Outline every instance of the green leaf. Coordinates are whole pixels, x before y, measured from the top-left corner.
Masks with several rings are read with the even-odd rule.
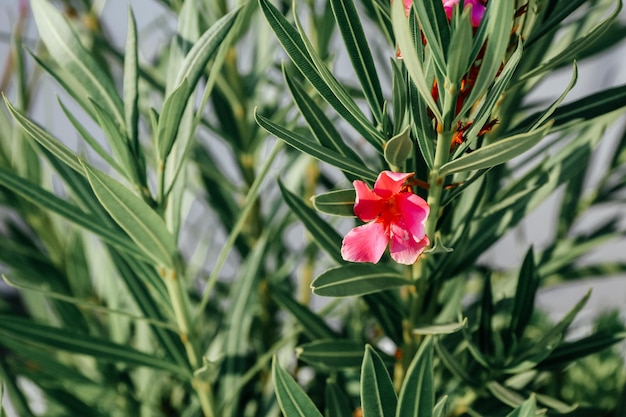
[[[535,417],[537,412],[536,407],[536,401],[534,395],[527,399],[524,403],[512,412],[505,417]]]
[[[451,334],[456,332],[467,326],[467,318],[464,318],[462,322],[451,323],[445,324],[436,324],[428,325],[424,326],[414,327],[412,331],[414,335],[436,335]]]
[[[163,107],[157,125],[157,131],[156,135],[157,145],[157,154],[159,161],[165,161],[171,150],[177,135],[185,109],[191,93],[191,89],[187,79],[183,79],[183,81],[169,94],[165,97]]]
[[[175,240],[168,231],[164,222],[146,203],[121,184],[110,177],[84,164],[83,166],[93,190],[101,204],[116,222],[129,236],[144,253],[158,265],[173,268],[174,264],[174,258],[177,252]]]
[[[544,72],[555,68],[565,62],[568,62],[578,57],[578,55],[603,36],[611,26],[612,22],[618,17],[622,8],[622,1],[617,0],[614,12],[584,35],[571,42],[568,42],[566,47],[556,55],[545,60],[539,65],[524,74],[519,81],[524,81],[536,76]]]
[[[268,0],[259,0],[260,7],[275,34],[294,64],[310,83],[331,106],[369,142],[374,145],[382,144],[384,137],[375,128],[363,113],[345,89],[330,72],[323,61],[319,58],[306,38],[294,28]]]
[[[468,146],[475,146],[475,140],[479,132],[488,121],[502,98],[502,94],[506,91],[521,59],[523,50],[523,43],[519,39],[516,48],[507,61],[502,71],[491,88],[489,88],[486,94],[485,99],[480,106],[471,127],[467,133],[468,140],[465,146],[459,146],[455,154],[455,157],[466,150]],[[460,112],[456,119],[460,118],[464,115]]]
[[[336,190],[316,195],[311,198],[311,201],[315,209],[321,212],[332,215],[348,217],[355,217],[354,211],[354,207],[356,195],[354,189],[347,189],[343,190]]]
[[[40,187],[36,184],[24,179],[1,167],[0,168],[0,184],[33,203],[45,209],[47,209],[63,217],[73,223],[99,236],[103,241],[124,252],[143,260],[150,260],[134,243],[121,233],[105,224],[96,217],[84,211]]]
[[[361,25],[357,11],[352,0],[331,0],[330,3],[352,65],[361,84],[363,92],[375,119],[380,123],[382,122],[383,95],[374,63],[363,28]]]
[[[120,130],[124,131],[123,104],[111,79],[94,57],[80,42],[77,36],[60,11],[47,0],[32,0],[31,7],[40,37],[52,57],[64,71],[60,73],[63,78],[71,82],[72,88],[81,90],[73,92],[85,98],[90,98],[99,104],[111,117]],[[88,106],[83,105],[88,112]]]
[[[238,7],[226,14],[209,27],[194,44],[185,57],[182,63],[175,79],[174,84],[178,89],[185,79],[190,88],[189,93],[191,95],[191,89],[196,86],[200,78],[204,72],[209,61],[217,52],[232,28],[242,8]]]
[[[432,120],[427,115],[426,106],[414,83],[409,81],[409,100],[411,107],[412,128],[421,154],[429,170],[432,170],[434,164],[436,139],[437,135],[433,126]]]
[[[376,351],[368,344],[365,350],[361,372],[361,383],[360,387],[361,403],[364,417],[387,417],[394,416],[396,412],[397,402],[397,398],[390,375],[387,370],[387,367]]]
[[[58,102],[68,119],[80,135],[97,154],[101,157],[117,172],[124,175],[124,171],[114,158],[110,155],[79,121],[67,108],[60,99],[57,99]]]
[[[457,24],[451,35],[451,39],[448,48],[446,74],[453,86],[458,84],[471,65],[470,58],[472,50],[472,41],[473,37],[472,33],[471,20],[468,18],[462,18],[457,20]]]
[[[384,157],[392,169],[397,170],[404,171],[405,163],[407,159],[411,158],[413,151],[413,144],[410,135],[410,127],[408,124],[405,129],[397,135],[391,138],[386,144],[384,150]]]
[[[483,19],[486,19],[486,24],[481,22],[481,27],[485,27],[487,37],[485,50],[481,62],[481,67],[469,97],[465,100],[462,108],[459,114],[464,114],[474,105],[476,101],[486,93],[500,70],[502,62],[504,61],[509,44],[514,21],[515,3],[510,1],[498,1],[489,3]]]
[[[325,397],[325,402],[326,406],[325,415],[327,417],[342,417],[349,416],[352,414],[354,407],[350,404],[350,400],[338,385],[334,378],[330,379],[326,382]]]
[[[323,417],[312,401],[294,380],[277,362],[275,357],[272,364],[272,373],[274,381],[276,394],[280,408],[286,417]]]
[[[471,385],[475,385],[479,383],[478,381],[474,381],[472,377],[468,373],[466,367],[458,361],[442,343],[442,339],[438,337],[435,340],[435,348],[437,351],[438,356],[442,363],[454,376]]]
[[[432,97],[431,90],[431,85],[427,84],[424,68],[422,64],[422,59],[418,56],[416,48],[409,24],[409,20],[405,14],[403,3],[399,1],[392,3],[391,7],[392,11],[391,15],[392,19],[394,33],[403,57],[403,62],[411,78],[415,84],[422,98],[428,107],[433,113],[438,121],[442,122],[442,116],[439,108]]]
[[[534,29],[529,37],[527,42],[529,46],[533,44],[538,40],[542,38],[545,34],[550,33],[559,29],[559,24],[566,18],[581,6],[586,3],[586,0],[571,0],[555,8],[552,8],[550,16],[544,16],[544,20],[540,25],[533,28]]]
[[[399,394],[398,407],[396,417],[432,417],[433,413],[435,395],[433,369],[433,350],[432,337],[428,336],[423,340],[408,369]]]
[[[449,175],[454,173],[475,170],[492,167],[507,162],[533,147],[542,139],[546,136],[552,125],[552,121],[535,130],[529,132],[516,135],[495,142],[447,163],[442,166],[440,172],[441,175]]]
[[[315,102],[299,83],[291,76],[283,64],[283,74],[290,92],[297,106],[310,127],[311,132],[323,147],[333,150],[358,164],[364,165],[360,157],[341,139],[341,135],[336,129],[333,122],[326,116],[324,112]]]
[[[405,123],[405,117],[408,106],[408,99],[407,94],[408,88],[405,79],[405,75],[400,67],[400,63],[393,59],[390,59],[390,63],[392,70],[392,107],[394,122],[394,128],[393,133],[396,134],[400,133],[400,129]]]
[[[352,368],[359,368],[363,360],[365,350],[363,343],[355,341],[342,339],[323,339],[301,345],[296,348],[296,353],[299,359],[323,370],[338,370]]]
[[[340,254],[340,250],[342,238],[335,230],[317,215],[314,210],[306,205],[302,200],[292,193],[279,181],[280,190],[286,203],[302,222],[319,246],[330,255],[333,259],[339,263],[343,263],[344,261]]]
[[[0,335],[29,344],[45,345],[57,349],[77,354],[89,355],[102,361],[118,362],[127,364],[131,366],[145,366],[166,371],[187,378],[191,378],[188,370],[168,361],[159,358],[153,355],[139,351],[126,345],[120,345],[112,342],[107,339],[93,337],[88,335],[70,332],[63,329],[40,324],[27,319],[3,315],[0,319]]]
[[[124,71],[123,90],[125,118],[128,139],[134,148],[135,155],[139,156],[139,138],[138,134],[139,108],[139,71],[137,30],[135,17],[129,3],[128,12],[128,20],[125,51],[124,58]]]
[[[569,327],[578,313],[582,310],[589,298],[591,293],[591,289],[555,326],[543,335],[540,339],[535,341],[530,348],[526,349],[516,362],[506,369],[505,372],[511,374],[518,373],[532,368],[547,358],[559,345],[562,341]]]
[[[272,288],[270,292],[272,299],[286,311],[291,313],[301,325],[303,333],[312,340],[325,339],[332,339],[338,336],[324,321],[320,316],[316,314],[307,307],[294,299],[292,295],[278,288]]]
[[[130,149],[128,145],[128,140],[124,133],[116,125],[110,114],[97,103],[89,99],[90,103],[94,109],[94,113],[98,124],[102,130],[114,154],[122,169],[122,173],[128,180],[132,181],[137,178],[136,165],[132,155],[130,153]]]
[[[555,349],[550,354],[547,358],[538,364],[538,368],[543,369],[548,369],[561,368],[566,366],[572,362],[587,356],[601,351],[608,348],[613,345],[620,342],[626,338],[626,332],[618,333],[596,333],[586,337],[570,342],[563,342]]]
[[[13,407],[20,417],[33,417],[35,416],[30,409],[27,398],[24,395],[20,387],[18,386],[16,377],[10,371],[5,359],[5,355],[0,356],[0,379],[3,383],[1,385],[6,388],[6,394],[0,401],[0,408],[4,413],[5,398],[9,398]]]
[[[231,286],[229,298],[232,302],[232,307],[227,310],[221,332],[224,338],[223,346],[221,351],[225,356],[220,373],[220,397],[224,398],[228,395],[234,395],[233,399],[229,404],[225,404],[227,410],[221,415],[237,415],[239,398],[237,390],[239,380],[246,369],[245,358],[252,342],[250,336],[255,316],[254,312],[258,310],[260,301],[258,289],[260,272],[267,250],[267,233],[263,233],[256,243],[251,253],[245,260]]]
[[[320,275],[312,282],[311,287],[314,293],[321,296],[338,297],[344,297],[362,295],[410,284],[412,283],[393,269],[383,265],[365,264],[350,264],[330,269]]]
[[[518,278],[510,324],[506,337],[511,341],[513,337],[517,340],[521,340],[526,327],[530,321],[534,308],[534,303],[536,292],[539,286],[539,280],[534,259],[534,254],[532,246],[527,253],[523,262]]]
[[[413,7],[415,8],[417,17],[425,37],[427,46],[430,50],[435,64],[439,73],[446,74],[446,59],[444,45],[450,45],[450,29],[448,21],[446,17],[442,2],[437,0],[425,0],[412,2]],[[470,40],[471,38],[471,30],[470,32]]]
[[[310,140],[277,124],[255,112],[255,118],[258,124],[266,130],[291,146],[319,160],[330,164],[342,170],[353,174],[365,180],[375,181],[377,177],[376,173],[361,165],[349,160],[344,156],[332,150],[320,147],[317,143]]]
[[[83,173],[81,166],[78,161],[78,157],[66,146],[62,142],[55,138],[26,117],[21,111],[16,109],[9,101],[7,97],[2,93],[6,105],[9,111],[16,121],[25,132],[43,147],[72,169],[80,173]]]
[[[572,122],[584,120],[589,120],[606,114],[626,106],[626,86],[622,85],[617,87],[607,89],[594,94],[589,95],[580,99],[559,107],[553,112],[554,128],[563,128],[568,126]],[[529,116],[524,122],[521,122],[518,126],[528,125],[529,121],[539,119],[541,112]],[[514,131],[520,129],[516,127]]]
[[[364,295],[362,299],[366,302],[372,316],[376,318],[382,329],[387,336],[399,346],[403,341],[403,334],[402,323],[405,316],[404,306],[397,292],[393,290]]]
[[[496,381],[488,381],[485,385],[488,391],[497,399],[507,405],[514,408],[519,407],[524,403],[524,398],[519,394],[515,391],[503,385]]]
[[[433,409],[432,417],[446,417],[448,414],[448,406],[447,404],[448,396],[446,395],[441,398],[441,399],[435,406]]]

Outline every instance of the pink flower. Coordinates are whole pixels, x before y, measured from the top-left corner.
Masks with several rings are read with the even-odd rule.
[[[428,238],[425,234],[425,222],[429,213],[429,206],[422,198],[411,192],[409,187],[405,185],[405,181],[414,174],[410,173],[399,173],[388,171],[384,171],[379,174],[372,191],[364,181],[357,180],[353,182],[356,193],[356,199],[354,207],[354,213],[367,224],[353,228],[343,239],[341,254],[345,261],[378,263],[389,243],[391,257],[398,263],[409,265],[415,263],[420,254],[430,243]]]
[[[485,5],[479,0],[464,0],[464,8],[471,8],[471,23],[474,28],[479,26],[485,12]],[[460,0],[443,0],[443,5],[448,19],[451,19],[453,7],[458,4]]]
[[[405,11],[406,16],[409,16],[410,12],[410,9],[412,5],[412,1],[414,0],[403,0]]]

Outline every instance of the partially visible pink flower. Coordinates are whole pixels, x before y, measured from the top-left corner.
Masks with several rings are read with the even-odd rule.
[[[409,16],[410,12],[410,9],[412,5],[413,0],[403,0],[405,11],[406,16]]]
[[[484,4],[479,0],[464,0],[464,8],[471,8],[471,23],[473,27],[478,27],[484,15],[486,9]],[[460,0],[443,0],[443,5],[448,19],[451,19],[453,7],[458,4]]]
[[[354,228],[344,237],[341,252],[343,259],[348,261],[378,263],[389,243],[390,255],[398,263],[410,265],[414,263],[422,252],[430,243],[428,238],[425,234],[425,222],[429,213],[429,206],[422,198],[413,193],[405,183],[412,173],[399,173],[388,171],[384,171],[379,174],[372,191],[365,182],[357,180],[353,182],[356,193],[354,212],[361,220],[369,223]]]

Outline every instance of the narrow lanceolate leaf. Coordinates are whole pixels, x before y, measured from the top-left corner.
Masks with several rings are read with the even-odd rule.
[[[326,408],[325,413],[326,417],[342,417],[349,416],[352,414],[354,407],[350,404],[350,400],[342,390],[334,379],[329,379],[326,384],[325,397]]]
[[[334,126],[334,123],[325,115],[324,110],[320,108],[304,89],[299,82],[290,75],[285,66],[283,66],[283,74],[295,103],[310,127],[312,133],[322,146],[335,151],[356,163],[363,164],[361,159],[348,144],[343,141],[341,136]]]
[[[405,14],[403,3],[402,1],[392,2],[392,18],[394,33],[403,57],[403,61],[411,78],[415,84],[422,98],[433,113],[438,121],[442,121],[441,111],[432,97],[431,90],[432,86],[427,83],[426,76],[422,63],[422,59],[418,55],[409,24],[409,20]]]
[[[131,144],[135,147],[134,152],[138,153],[138,131],[139,109],[138,104],[139,100],[138,87],[139,73],[137,32],[135,16],[129,6],[126,44],[124,58],[124,73],[123,96],[125,116],[125,121],[127,129],[127,135]]]
[[[301,326],[304,334],[311,340],[328,339],[337,338],[338,336],[324,321],[321,317],[312,311],[306,306],[296,301],[291,293],[282,290],[278,288],[272,288],[270,292],[272,299],[284,309],[292,314]]]
[[[436,324],[425,326],[416,327],[412,330],[414,334],[419,335],[434,335],[451,334],[456,332],[462,329],[467,326],[467,317],[462,322],[443,324]]]
[[[31,5],[33,14],[41,39],[52,57],[64,71],[62,75],[76,88],[80,88],[82,97],[90,98],[99,104],[106,112],[110,114],[115,122],[120,128],[124,128],[123,104],[110,77],[106,74],[90,52],[85,49],[60,11],[47,0],[32,0]]]
[[[426,45],[430,48],[436,67],[441,74],[445,74],[446,70],[446,59],[444,46],[450,45],[450,32],[449,25],[444,10],[442,2],[437,0],[426,0],[413,2],[416,11],[416,15],[418,19],[426,40]],[[469,38],[471,39],[471,32]]]
[[[363,360],[365,349],[363,343],[355,341],[342,339],[324,339],[301,345],[296,348],[298,358],[314,366],[324,370],[338,370],[350,368],[359,368]]]
[[[286,202],[290,208],[298,217],[303,223],[311,235],[320,246],[325,251],[336,261],[340,263],[344,262],[340,253],[341,242],[342,238],[327,222],[320,218],[314,210],[309,207],[298,197],[285,188],[283,184],[279,181],[280,190]]]
[[[559,107],[553,112],[554,126],[556,128],[567,126],[571,122],[579,120],[589,120],[606,114],[626,106],[626,85],[622,85],[593,94]],[[523,122],[518,125],[523,127],[532,121],[541,117],[541,112],[530,116]],[[517,131],[517,128],[512,129]]]
[[[177,88],[165,97],[163,107],[159,118],[156,137],[157,141],[157,147],[159,161],[165,161],[171,150],[180,126],[181,122],[190,94],[190,90],[188,82],[185,78]]]
[[[371,346],[367,345],[366,348],[361,371],[361,383],[360,387],[361,403],[364,417],[391,417],[395,415],[397,406],[397,398],[390,375],[385,364],[378,354]]]
[[[524,403],[517,408],[505,417],[536,417],[536,401],[534,396],[529,397]]]
[[[396,417],[431,417],[433,413],[435,390],[434,392],[433,362],[433,352],[432,337],[427,337],[423,341],[408,369],[399,396]]]
[[[564,367],[576,360],[601,351],[608,348],[614,344],[621,342],[626,338],[626,332],[618,333],[597,333],[587,337],[571,342],[565,342],[561,344],[543,361],[537,366],[542,369],[551,369]]]
[[[375,181],[377,174],[365,167],[349,160],[344,156],[332,150],[320,147],[319,144],[304,137],[277,124],[255,112],[255,118],[258,124],[266,130],[291,146],[319,160],[330,164],[346,172],[352,173],[365,180]]]
[[[569,327],[575,318],[585,305],[592,291],[588,291],[584,297],[551,329],[547,332],[530,347],[525,353],[523,357],[519,359],[518,363],[513,365],[506,369],[506,372],[512,374],[524,371],[532,368],[550,356],[550,355],[561,343]]]
[[[331,0],[332,9],[354,69],[363,89],[363,92],[375,118],[380,124],[382,121],[383,95],[374,63],[365,34],[356,9],[352,0]]]
[[[444,417],[448,415],[448,407],[447,402],[448,396],[446,395],[436,404],[433,410],[432,417]]]
[[[88,179],[97,198],[110,215],[144,253],[158,265],[172,268],[176,251],[176,245],[173,237],[168,231],[164,222],[146,203],[124,186],[110,177],[86,165],[83,165]]]
[[[93,337],[83,334],[73,333],[63,329],[36,323],[30,320],[5,315],[0,317],[0,336],[9,338],[29,344],[43,345],[77,354],[88,355],[103,361],[123,363],[133,366],[145,366],[166,371],[185,377],[190,377],[188,370],[150,354],[144,353],[128,346],[114,343],[107,339]]]
[[[183,61],[176,77],[174,85],[179,86],[186,79],[189,86],[193,88],[198,82],[205,69],[208,62],[215,55],[232,28],[242,8],[236,8],[216,21],[195,43]]]
[[[580,53],[602,37],[612,26],[613,21],[618,17],[622,8],[622,1],[616,1],[616,5],[614,11],[604,20],[597,25],[584,35],[567,44],[565,48],[556,55],[547,60],[524,75],[520,80],[527,80],[545,71],[553,69],[561,64],[577,58]]]
[[[450,43],[448,46],[448,53],[446,65],[446,70],[447,76],[452,84],[455,85],[460,82],[463,76],[467,71],[471,63],[469,61],[472,49],[472,33],[471,20],[468,18],[462,18],[457,21],[458,24],[452,33]]]
[[[313,196],[311,200],[314,208],[319,211],[325,213],[338,216],[351,217],[355,217],[354,211],[354,207],[356,195],[354,189],[347,189],[345,190],[338,190],[324,193]]]
[[[59,98],[58,102],[66,116],[80,135],[83,140],[101,157],[109,164],[109,166],[122,175],[124,171],[114,158],[112,157],[81,123],[69,110]]]
[[[335,297],[342,297],[362,295],[377,292],[410,284],[412,283],[395,270],[383,265],[363,264],[350,264],[327,270],[315,279],[311,285],[312,290],[316,295]]]
[[[43,147],[72,169],[82,174],[82,168],[78,161],[77,156],[66,146],[60,141],[41,128],[36,124],[28,119],[25,115],[11,104],[6,96],[2,93],[6,105],[9,111],[16,121],[25,132]]]
[[[330,72],[326,66],[317,55],[311,55],[304,38],[268,0],[259,0],[261,9],[275,34],[294,64],[326,101],[350,124],[372,144],[381,144],[385,138],[376,129],[343,87]]]
[[[534,252],[532,246],[527,253],[521,268],[518,279],[510,325],[507,334],[511,337],[515,336],[516,340],[520,340],[523,335],[524,331],[530,320],[533,312],[536,292],[539,286],[539,279],[534,258]]]
[[[529,132],[516,135],[495,142],[447,163],[442,166],[440,172],[441,175],[449,175],[454,173],[489,168],[506,162],[512,159],[535,146],[538,142],[546,136],[552,125],[552,121],[539,128]]]
[[[274,381],[276,394],[280,408],[286,417],[323,417],[312,401],[295,381],[277,362],[275,357],[272,366],[272,373]]]
[[[0,167],[0,184],[29,201],[45,209],[47,209],[61,216],[79,226],[97,235],[105,242],[110,244],[120,250],[133,256],[145,261],[150,260],[136,245],[120,232],[105,225],[97,218],[62,199],[33,183],[14,174],[10,171]]]
[[[514,8],[514,2],[508,1],[499,1],[490,3],[487,8],[484,18],[487,19],[486,27],[487,35],[487,42],[484,55],[482,59],[481,67],[476,80],[469,97],[464,103],[463,107],[460,113],[463,114],[486,92],[500,70],[501,65],[505,58],[510,39],[513,22]]]

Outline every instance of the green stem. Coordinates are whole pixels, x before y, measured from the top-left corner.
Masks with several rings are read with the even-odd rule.
[[[196,310],[194,320],[199,320],[203,313],[207,305],[222,268],[235,242],[237,237],[244,227],[247,217],[254,206],[260,187],[268,172],[271,165],[282,147],[283,142],[277,141],[266,161],[260,170],[248,192],[238,219],[232,229],[227,241],[222,248],[215,265],[209,277],[200,302]]]
[[[191,366],[194,371],[201,367],[201,356],[193,342],[191,335],[191,316],[189,308],[189,301],[187,298],[178,274],[174,269],[163,269],[159,271],[166,284],[167,289],[179,330],[179,336],[185,348],[188,359]],[[214,404],[211,386],[207,380],[194,375],[192,382],[192,386],[196,392],[201,405],[202,410],[205,417],[215,417]]]

